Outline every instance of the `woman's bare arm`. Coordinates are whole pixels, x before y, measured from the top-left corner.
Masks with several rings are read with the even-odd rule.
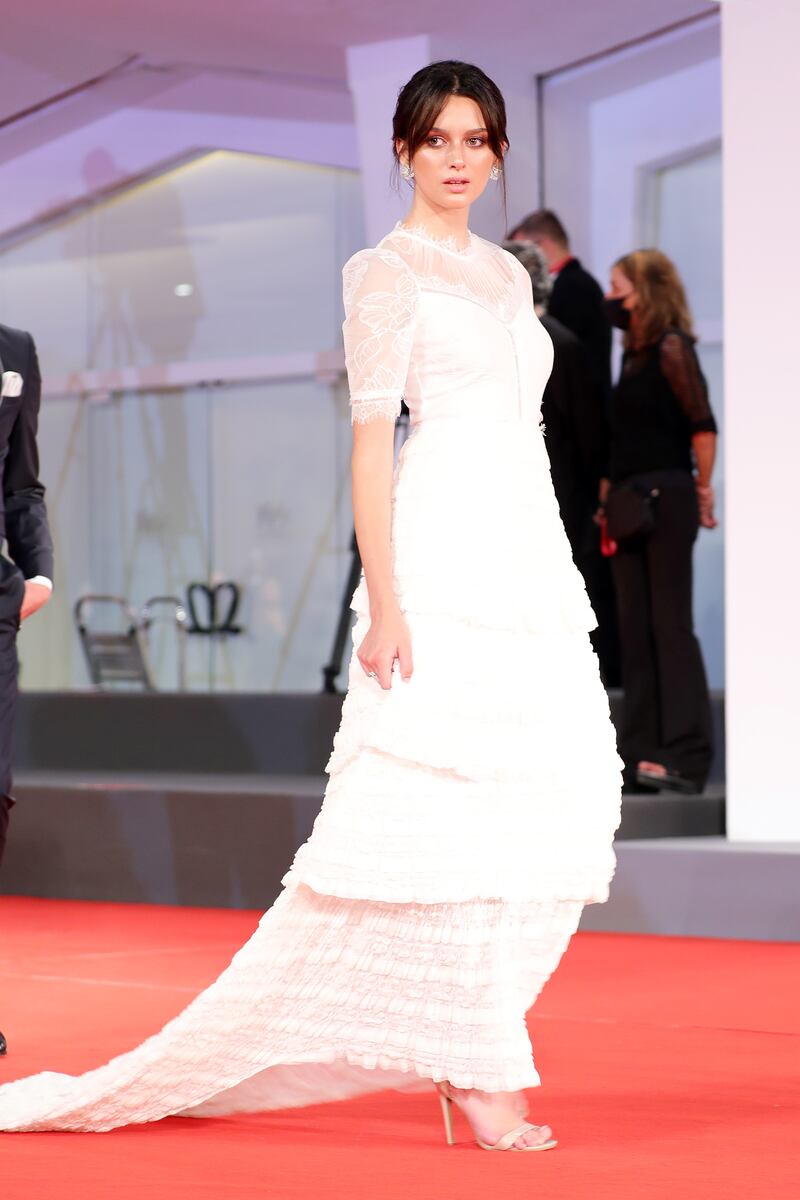
[[[706,528],[715,528],[718,523],[714,515],[714,494],[711,482],[716,454],[717,434],[712,432],[703,431],[695,433],[692,437],[692,444],[696,468],[695,480],[699,506],[700,524]]]
[[[393,661],[398,658],[402,680],[410,678],[413,669],[409,631],[394,593],[391,544],[391,515],[394,437],[394,424],[385,418],[353,425],[352,492],[355,530],[369,595],[371,626],[358,650],[358,658],[367,674],[375,674],[382,688],[390,689]]]
[[[692,444],[697,471],[696,479],[698,486],[706,488],[710,486],[716,454],[717,434],[710,432],[696,432],[692,438]]]

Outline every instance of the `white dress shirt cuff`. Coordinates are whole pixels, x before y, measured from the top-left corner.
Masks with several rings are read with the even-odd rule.
[[[41,575],[37,575],[25,581],[28,582],[39,584],[46,587],[51,591],[53,590],[53,582],[48,577]]]

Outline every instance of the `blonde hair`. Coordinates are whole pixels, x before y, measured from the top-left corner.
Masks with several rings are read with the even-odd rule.
[[[693,323],[683,284],[674,263],[658,249],[639,249],[618,259],[615,264],[631,282],[637,294],[638,303],[633,311],[634,320],[625,337],[626,349],[635,349],[655,343],[668,329],[677,329],[694,338]]]

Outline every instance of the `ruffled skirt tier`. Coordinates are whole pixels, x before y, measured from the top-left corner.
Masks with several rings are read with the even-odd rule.
[[[549,462],[541,430],[534,424],[485,420],[477,425],[448,418],[427,419],[412,432],[401,451],[394,481],[392,528],[395,588],[403,612],[429,614],[490,629],[518,632],[587,632],[597,625],[580,573],[574,565],[552,485]],[[369,608],[366,587],[362,582],[354,597],[353,609],[365,615]]]
[[[409,614],[415,669],[408,684],[395,677],[392,688],[385,692],[354,663],[340,731],[336,737],[325,803],[308,842],[300,849],[285,882],[296,879],[325,894],[398,902],[442,903],[476,899],[603,901],[614,869],[613,832],[619,819],[620,769],[604,691],[587,634],[515,635]],[[361,617],[353,633],[358,643],[369,624]]]
[[[449,1080],[457,1086],[512,1091],[538,1083],[524,1021],[525,1011],[556,966],[578,923],[581,904],[515,904],[475,901],[452,905],[402,905],[325,898],[301,886],[285,891],[222,976],[161,1032],[136,1049],[81,1077],[45,1073],[0,1088],[0,1128],[11,1132],[53,1129],[103,1131],[127,1124],[153,1121],[174,1113],[197,1117],[292,1107],[425,1080]]]
[[[458,902],[470,899],[603,901],[614,869],[613,835],[620,818],[621,766],[607,698],[587,632],[596,625],[580,573],[574,565],[553,492],[542,433],[536,426],[486,421],[478,428],[448,418],[423,423],[404,444],[396,474],[393,507],[394,586],[411,632],[414,671],[407,683],[396,674],[388,692],[367,676],[354,653],[369,629],[369,599],[363,579],[352,601],[357,614],[348,692],[328,768],[330,779],[325,803],[309,842],[301,848],[288,877],[328,894],[397,902]]]

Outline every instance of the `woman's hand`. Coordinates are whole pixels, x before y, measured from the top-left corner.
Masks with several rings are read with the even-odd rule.
[[[699,513],[699,522],[701,527],[712,529],[717,527],[718,523],[713,513],[715,496],[713,488],[696,483],[696,489]]]
[[[701,527],[712,529],[718,524],[713,512],[714,504],[714,491],[710,485],[715,461],[717,434],[703,431],[692,435],[692,445],[696,468],[695,483],[699,514],[699,522]]]
[[[404,682],[410,679],[413,672],[410,634],[404,617],[399,607],[395,606],[384,613],[373,615],[369,630],[358,648],[357,656],[367,676],[375,677],[383,690],[390,690],[394,660],[398,660],[401,678]]]

